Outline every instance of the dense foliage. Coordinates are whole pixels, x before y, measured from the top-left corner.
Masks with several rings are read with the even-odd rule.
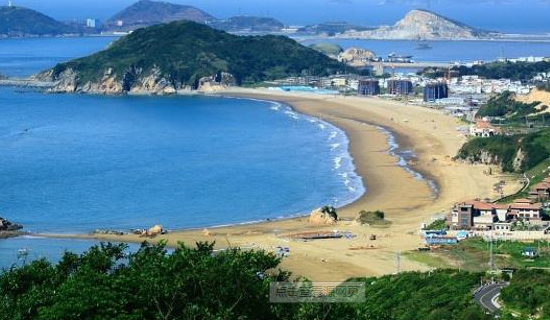
[[[540,319],[550,319],[550,272],[543,270],[519,270],[515,272],[510,285],[501,292],[500,299],[505,303],[506,307],[514,311],[529,315],[536,315]]]
[[[21,7],[11,6],[0,6],[0,35],[4,35],[12,37],[35,35],[54,35],[74,33],[76,31],[67,25],[55,20],[52,18],[33,10]]]
[[[458,72],[460,76],[469,75],[476,75],[487,78],[494,79],[502,79],[502,78],[515,80],[528,81],[530,80],[539,73],[544,72],[550,72],[550,61],[542,61],[540,62],[495,62],[478,65],[474,65],[470,67],[464,66],[454,67],[453,70]]]
[[[477,287],[481,274],[444,270],[439,270],[427,273],[414,272],[401,274],[397,276],[385,276],[381,278],[372,278],[366,279],[367,285],[367,302],[356,307],[357,315],[371,315],[366,319],[395,319],[403,320],[420,319],[424,320],[459,319],[469,320],[484,319],[489,319],[472,300],[472,290]]]
[[[181,246],[172,254],[168,254],[163,246],[144,246],[136,253],[129,256],[128,262],[124,264],[124,245],[107,245],[93,248],[83,255],[66,254],[55,267],[42,259],[20,269],[14,269],[0,276],[0,319],[193,319],[270,319],[275,317],[266,296],[270,279],[257,276],[278,265],[279,261],[275,256],[261,252],[230,250],[214,255],[210,244],[199,244],[198,250]],[[270,278],[283,280],[287,278],[287,273],[276,272]]]
[[[282,36],[236,36],[197,23],[186,21],[181,21],[140,29],[118,40],[106,50],[84,58],[57,65],[54,69],[54,77],[69,68],[77,72],[80,85],[89,81],[98,83],[107,69],[112,69],[119,79],[136,77],[141,74],[149,74],[156,66],[163,75],[167,75],[173,84],[185,84],[196,87],[200,78],[226,72],[234,76],[238,84],[249,83],[256,83],[261,81],[305,74],[324,75],[345,71],[345,66],[319,52],[301,45],[289,38]]]
[[[438,219],[426,226],[425,230],[443,230],[447,229],[446,220],[444,219]]]
[[[92,248],[83,255],[67,253],[56,266],[44,260],[35,261],[21,268],[13,268],[0,275],[0,320],[25,319],[99,319],[103,320],[130,319],[309,319],[401,319],[405,320],[424,319],[486,319],[481,309],[473,303],[471,293],[480,278],[478,274],[438,271],[427,273],[406,273],[379,278],[353,279],[366,282],[366,303],[350,304],[316,304],[312,303],[294,304],[269,304],[269,282],[288,280],[289,274],[283,271],[275,271],[280,260],[273,255],[260,251],[244,251],[235,249],[214,253],[211,244],[199,243],[197,249],[192,249],[181,245],[170,255],[162,245],[156,246],[143,245],[138,252],[128,255],[124,254],[124,245],[104,245]]]
[[[456,158],[467,160],[474,162],[482,162],[484,157],[488,155],[492,157],[494,162],[500,164],[504,171],[511,172],[517,171],[523,172],[532,168],[550,157],[550,128],[536,132],[527,134],[519,134],[511,136],[505,136],[499,135],[488,138],[475,138],[463,145]],[[514,160],[521,149],[523,160],[519,165],[514,166]]]
[[[507,91],[493,97],[483,106],[480,109],[476,115],[478,117],[483,117],[487,116],[494,117],[520,117],[532,114],[536,112],[535,108],[539,103],[536,102],[528,104],[520,102],[515,100],[515,94],[511,92]]]

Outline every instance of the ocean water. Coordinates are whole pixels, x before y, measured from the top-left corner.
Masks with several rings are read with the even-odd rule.
[[[87,232],[99,228],[131,229],[161,224],[170,229],[202,227],[279,218],[305,213],[318,206],[326,204],[341,206],[359,197],[364,191],[347,151],[347,139],[343,132],[328,124],[294,112],[287,107],[269,102],[209,97],[108,97],[89,95],[53,95],[2,88],[0,94],[0,209],[5,217],[17,221],[33,232]]]
[[[50,68],[56,64],[77,57],[85,56],[107,48],[109,44],[117,39],[117,37],[84,37],[78,38],[68,37],[66,38],[39,38],[17,39],[0,39],[0,73],[10,76],[19,77],[26,77],[43,70]]]
[[[419,41],[391,40],[363,40],[341,39],[316,39],[303,41],[304,45],[321,42],[325,42],[338,43],[342,48],[357,47],[367,49],[372,51],[378,56],[385,57],[391,53],[396,53],[402,55],[412,55],[414,60],[422,62],[470,62],[478,60],[488,61],[492,61],[501,57],[514,58],[532,56],[550,56],[550,42],[524,42],[502,41],[432,41],[422,42],[430,45],[432,50],[422,50],[418,49]]]
[[[63,233],[86,232],[100,228],[118,229],[145,228],[159,223],[169,229],[190,228],[251,222],[304,214],[318,206],[327,204],[341,206],[359,197],[365,190],[360,177],[355,174],[352,161],[347,150],[348,140],[343,132],[329,124],[295,112],[285,105],[263,101],[200,96],[178,97],[111,97],[91,95],[66,95],[44,94],[28,89],[0,87],[0,215],[23,224],[26,230],[43,233]],[[114,38],[97,37],[93,38],[57,38],[0,40],[0,72],[13,76],[27,76],[60,62],[105,48]],[[65,249],[81,252],[95,242],[28,238],[0,240],[0,267],[6,267],[17,261],[17,249],[24,247],[29,250],[29,257],[59,258]]]

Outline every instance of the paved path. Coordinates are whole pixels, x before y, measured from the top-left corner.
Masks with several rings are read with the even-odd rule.
[[[496,300],[500,294],[501,290],[509,284],[503,283],[496,283],[492,284],[486,285],[478,289],[474,295],[474,301],[491,313],[498,311],[501,307],[496,301]]]

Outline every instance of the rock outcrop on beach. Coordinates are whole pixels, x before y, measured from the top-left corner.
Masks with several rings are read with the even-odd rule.
[[[460,22],[448,18],[427,10],[412,10],[401,20],[392,26],[385,26],[372,30],[363,31],[357,32],[353,31],[345,32],[341,37],[354,38],[383,39],[431,40],[445,40],[468,39],[474,39],[496,34],[474,28]]]
[[[310,225],[318,226],[322,226],[333,225],[337,224],[338,219],[335,208],[329,207],[324,207],[313,210],[310,214],[308,221]]]
[[[322,76],[346,71],[345,65],[319,52],[301,45],[294,40],[281,36],[236,36],[198,23],[187,21],[179,21],[140,29],[118,40],[105,50],[89,56],[63,63],[34,76],[35,80],[53,83],[52,92],[116,94],[126,93],[171,94],[179,92],[203,89],[213,91],[225,86],[248,84],[300,75],[314,69],[317,75]]]

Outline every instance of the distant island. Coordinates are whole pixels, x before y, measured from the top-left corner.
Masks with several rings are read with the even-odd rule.
[[[107,32],[129,32],[139,28],[177,21],[191,21],[208,25],[214,28],[230,32],[241,33],[277,33],[284,29],[284,24],[276,19],[266,17],[244,16],[237,16],[226,19],[218,19],[206,12],[193,6],[175,4],[167,2],[146,0],[140,0],[116,14],[106,22],[103,29]]]
[[[473,39],[493,37],[500,35],[497,33],[474,28],[467,25],[427,10],[416,9],[411,11],[402,19],[393,26],[384,26],[373,30],[359,31],[352,30],[341,33],[338,37],[349,38],[376,39],[423,40],[445,40],[468,39]]]
[[[5,37],[17,37],[40,36],[53,36],[78,33],[78,30],[68,25],[54,19],[37,11],[30,9],[17,6],[0,6],[0,38]]]
[[[327,22],[298,27],[291,27],[272,17],[244,16],[237,16],[226,18],[218,18],[196,7],[160,1],[139,0],[102,23],[93,19],[89,21],[73,21],[64,23],[31,9],[13,6],[0,6],[0,37],[30,37],[51,36],[130,33],[140,28],[178,21],[191,21],[207,25],[214,28],[236,34],[269,34],[286,35],[290,37],[310,37],[356,39],[405,40],[461,40],[494,39],[515,41],[527,39],[513,35],[508,35],[476,28],[427,10],[416,9],[409,12],[393,26],[369,27],[343,22]]]
[[[284,29],[284,24],[281,22],[273,18],[264,17],[244,16],[237,16],[224,20],[218,20],[210,23],[209,25],[217,29],[224,30],[224,31],[240,33],[247,32],[253,33],[257,32],[264,33],[268,33],[270,32],[277,33]]]
[[[104,27],[106,31],[132,31],[139,28],[165,23],[182,20],[192,21],[200,23],[208,23],[217,19],[213,16],[195,7],[191,6],[175,4],[164,2],[145,0],[140,0],[116,14],[108,20],[106,22]]]
[[[324,36],[331,37],[348,32],[360,32],[364,31],[373,30],[374,28],[365,27],[352,24],[345,22],[324,22],[324,23],[308,25],[297,30],[297,33],[301,35],[307,35]]]
[[[192,21],[180,21],[140,29],[118,40],[107,49],[93,55],[60,64],[35,76],[37,80],[55,82],[54,91],[61,92],[86,92],[115,94],[129,92],[166,94],[184,90],[206,89],[222,85],[243,85],[257,83],[263,81],[307,74],[321,76],[344,72],[346,69],[345,65],[313,49],[301,45],[288,37],[271,35],[265,36],[236,36]]]

